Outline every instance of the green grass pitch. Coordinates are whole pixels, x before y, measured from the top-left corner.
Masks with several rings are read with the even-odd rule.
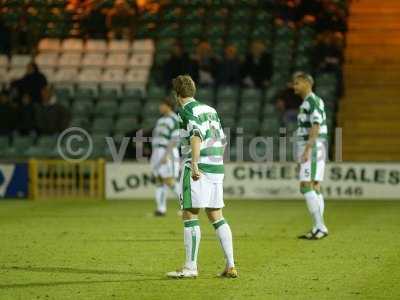
[[[234,236],[235,253],[240,279],[220,279],[215,276],[224,266],[223,254],[211,225],[201,216],[202,241],[200,246],[199,263],[199,279],[178,280],[168,279],[163,274],[183,265],[182,224],[177,214],[177,205],[170,201],[168,217],[155,219],[152,215],[153,201],[76,201],[62,202],[55,200],[44,202],[14,201],[0,201],[0,299],[277,299],[400,299],[400,201],[327,201],[326,218],[331,234],[327,239],[319,241],[296,240],[296,236],[309,228],[310,223],[304,202],[300,201],[226,201],[225,217],[231,225]]]

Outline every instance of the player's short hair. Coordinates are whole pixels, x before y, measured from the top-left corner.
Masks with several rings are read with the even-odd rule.
[[[162,102],[164,104],[168,106],[169,106],[173,111],[175,107],[175,103],[173,99],[171,99],[173,98],[168,96],[164,98]]]
[[[312,87],[314,85],[314,81],[313,77],[309,74],[304,72],[297,72],[293,74],[293,82],[296,79],[301,79],[306,81],[309,82]]]
[[[172,81],[173,90],[176,92],[177,96],[184,97],[182,98],[190,97],[194,97],[196,90],[195,84],[191,77],[188,75],[180,75],[175,78]]]

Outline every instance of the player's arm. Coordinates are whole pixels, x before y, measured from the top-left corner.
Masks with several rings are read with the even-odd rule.
[[[190,140],[192,157],[191,163],[192,175],[192,179],[196,181],[197,180],[200,178],[200,172],[198,168],[198,163],[200,156],[200,151],[201,139],[198,135],[194,134],[191,138]]]
[[[303,153],[302,157],[302,161],[303,163],[309,160],[312,148],[316,141],[319,135],[320,128],[320,124],[318,123],[313,123],[312,127],[310,129],[309,134],[309,138],[305,147],[304,153]]]

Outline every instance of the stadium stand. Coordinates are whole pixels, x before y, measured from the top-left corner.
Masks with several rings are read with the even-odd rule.
[[[16,46],[9,59],[6,55],[0,56],[0,82],[6,88],[12,80],[21,77],[32,55],[39,67],[53,86],[58,101],[72,112],[71,125],[81,126],[97,136],[120,135],[142,128],[151,129],[157,112],[158,101],[169,93],[164,88],[163,66],[169,58],[174,45],[179,44],[193,62],[201,85],[197,94],[199,100],[216,106],[221,115],[224,126],[233,128],[242,127],[247,139],[261,134],[279,137],[279,125],[287,127],[287,135],[291,135],[295,127],[293,120],[286,124],[276,104],[279,93],[285,88],[293,72],[301,70],[313,73],[316,81],[316,92],[323,97],[328,109],[328,122],[331,133],[336,123],[336,115],[338,100],[341,95],[341,59],[334,68],[323,63],[326,56],[320,57],[321,62],[314,60],[317,43],[327,37],[337,36],[342,43],[346,27],[346,1],[327,1],[324,5],[308,11],[298,2],[297,12],[294,16],[287,1],[230,0],[208,1],[195,1],[176,0],[162,2],[162,4],[139,7],[132,5],[135,21],[129,34],[134,33],[134,39],[94,39],[82,20],[87,17],[87,11],[91,9],[105,15],[112,9],[114,1],[101,1],[100,7],[80,7],[76,1],[28,1],[23,9],[13,1],[6,1],[2,9],[2,21],[10,28],[18,28],[20,19],[26,17],[30,30],[29,46],[36,50],[28,54],[24,48]],[[232,86],[220,86],[214,81],[202,80],[207,71],[216,80],[219,75],[206,67],[211,64],[217,68],[227,46],[234,50],[240,63],[244,62],[254,41],[260,45],[271,65],[271,74],[261,78],[260,84],[254,84],[254,80],[238,82]],[[6,154],[55,156],[55,151],[35,151],[51,144],[42,142],[42,137],[28,139],[23,148],[30,151],[18,152],[19,135],[13,134],[9,138],[12,151]],[[199,44],[207,42],[210,55],[199,61]],[[329,14],[323,12],[328,12],[342,22],[329,22]],[[94,156],[108,155],[100,148]],[[338,55],[342,57],[343,48],[338,47]],[[18,52],[27,53],[21,57]],[[246,152],[245,159],[250,158]]]

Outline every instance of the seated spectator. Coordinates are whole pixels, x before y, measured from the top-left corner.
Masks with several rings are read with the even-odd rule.
[[[17,111],[18,119],[17,125],[16,127],[19,134],[24,135],[29,135],[35,131],[35,111],[31,96],[28,94],[24,94],[23,96],[22,94],[21,102],[18,107]]]
[[[235,46],[229,44],[224,50],[224,55],[222,60],[218,66],[218,85],[227,86],[234,86],[239,84],[240,80],[240,60],[237,54],[237,50]]]
[[[330,1],[323,1],[323,8],[317,16],[317,21],[316,25],[317,29],[321,32],[326,31],[336,31],[345,32],[347,29],[346,17],[346,13],[344,10],[340,9],[338,5]]]
[[[26,74],[20,79],[12,83],[13,86],[17,87],[19,95],[30,94],[31,100],[35,103],[40,103],[41,99],[41,91],[47,84],[47,80],[44,74],[40,72],[38,67],[33,61],[27,65]]]
[[[134,26],[135,15],[135,11],[131,8],[125,0],[116,0],[112,9],[111,8],[107,14],[106,22],[109,33],[109,37],[119,39],[125,38],[131,39],[133,34],[132,30]]]
[[[106,12],[103,6],[103,1],[97,0],[87,0],[83,5],[83,10],[81,20],[81,28],[83,28],[85,32],[85,35],[87,38],[102,39],[106,38],[107,31],[106,22]]]
[[[337,96],[341,96],[343,88],[342,85],[342,65],[344,60],[343,53],[343,35],[339,32],[333,34],[329,32],[324,32],[318,36],[317,40],[317,44],[314,50],[315,54],[313,55],[314,61],[314,69],[318,72],[330,72],[335,74],[337,79],[338,85],[336,90],[338,91]]]
[[[250,48],[250,52],[247,56],[243,66],[242,77],[244,78],[243,82],[245,86],[252,87],[263,88],[267,86],[272,76],[272,61],[271,56],[267,53],[265,45],[260,41],[253,41]]]
[[[286,126],[290,123],[296,122],[298,110],[303,101],[301,97],[295,94],[294,91],[292,82],[287,84],[287,87],[278,94],[276,102],[276,107],[280,114],[283,127]]]
[[[0,53],[3,54],[10,55],[11,53],[11,30],[0,17]]]
[[[199,75],[198,84],[201,86],[211,86],[216,83],[217,71],[217,60],[213,53],[211,46],[208,42],[203,41],[199,43],[196,49],[196,53],[195,60],[197,61],[199,68]]]
[[[17,116],[16,109],[9,100],[8,96],[5,94],[0,94],[0,135],[9,135],[14,131],[16,124]]]
[[[172,49],[170,58],[166,62],[163,67],[163,79],[165,87],[168,89],[170,88],[172,83],[172,79],[182,74],[189,74],[193,79],[196,83],[198,80],[198,66],[196,61],[192,60],[189,56],[184,50],[181,44],[176,43]]]
[[[35,122],[36,128],[39,134],[54,134],[59,133],[66,129],[69,125],[70,121],[70,114],[66,108],[62,105],[56,102],[56,97],[53,93],[52,89],[48,85],[42,89],[42,102],[35,105]]]

